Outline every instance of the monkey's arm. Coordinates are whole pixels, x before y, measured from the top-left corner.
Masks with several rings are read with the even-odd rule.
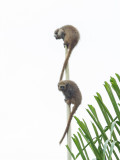
[[[71,100],[74,95],[75,92],[73,87],[69,84],[68,85],[67,92],[65,94],[65,101],[70,100]]]

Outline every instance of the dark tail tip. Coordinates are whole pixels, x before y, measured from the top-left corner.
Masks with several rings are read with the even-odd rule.
[[[63,140],[62,139],[59,141],[59,144],[60,146]]]

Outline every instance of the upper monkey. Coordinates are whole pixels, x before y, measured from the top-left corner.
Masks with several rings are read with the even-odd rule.
[[[60,77],[60,81],[59,79],[60,82],[63,78],[63,74],[68,62],[70,56],[73,49],[77,44],[80,38],[79,32],[74,26],[70,25],[66,25],[60,28],[55,30],[54,35],[56,39],[63,39],[64,43],[64,46],[67,46],[68,52],[65,60],[63,66]]]
[[[63,92],[63,93],[65,97],[65,101],[68,105],[73,104],[74,104],[72,111],[70,114],[67,125],[62,138],[61,139],[59,143],[61,144],[65,136],[68,131],[72,118],[78,107],[81,103],[82,99],[82,96],[80,91],[78,87],[75,82],[74,82],[70,80],[63,80],[65,81],[60,81],[58,84],[58,89]]]

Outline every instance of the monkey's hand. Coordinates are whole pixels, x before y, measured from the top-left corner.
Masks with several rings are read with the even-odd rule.
[[[71,100],[69,99],[65,99],[65,102],[69,105],[71,105]]]
[[[64,44],[64,48],[67,47],[68,49],[69,44],[64,42],[63,46]]]

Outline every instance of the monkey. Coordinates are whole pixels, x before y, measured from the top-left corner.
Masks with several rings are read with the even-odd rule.
[[[55,30],[54,35],[56,39],[63,39],[64,43],[64,46],[68,46],[67,47],[68,52],[64,62],[60,77],[59,81],[61,81],[63,78],[64,71],[66,67],[70,56],[73,49],[77,44],[80,38],[80,36],[79,32],[74,26],[70,25],[66,25],[62,27]]]
[[[82,95],[76,83],[70,80],[62,80],[64,81],[60,81],[58,84],[58,90],[61,91],[62,91],[62,92],[65,97],[65,102],[69,105],[73,104],[74,106],[73,105],[72,112],[70,114],[67,124],[66,128],[62,137],[59,143],[60,144],[61,144],[64,138],[68,131],[72,118],[78,107],[81,103],[82,99]]]

